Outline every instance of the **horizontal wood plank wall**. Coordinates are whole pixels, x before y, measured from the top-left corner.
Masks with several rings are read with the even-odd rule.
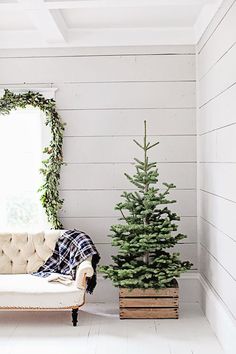
[[[199,214],[200,272],[214,290],[234,318],[236,320],[236,308],[234,300],[236,296],[236,230],[235,218],[236,212],[236,189],[235,185],[236,175],[236,72],[236,32],[235,28],[236,18],[236,0],[226,0],[223,4],[198,45],[197,51],[198,83],[198,117],[197,121],[198,129],[198,162],[199,190],[198,194],[199,208]]]
[[[195,49],[189,46],[179,46],[167,47],[161,46],[156,48],[137,48],[101,49],[97,50],[72,48],[68,49],[16,50],[0,51],[0,65],[1,69],[0,88],[24,86],[31,88],[38,87],[54,87],[58,89],[56,93],[57,106],[63,120],[67,123],[64,144],[64,155],[67,166],[63,167],[61,183],[61,195],[65,200],[61,216],[65,228],[80,228],[92,235],[102,255],[102,262],[110,262],[110,255],[116,251],[110,247],[109,230],[110,225],[117,222],[118,215],[114,210],[115,203],[119,202],[121,191],[133,189],[123,176],[124,172],[132,173],[134,169],[132,161],[134,156],[141,157],[140,152],[132,142],[133,138],[141,139],[143,132],[143,120],[147,119],[150,141],[160,140],[160,145],[152,152],[151,157],[159,162],[160,172],[160,181],[174,182],[178,188],[170,196],[179,201],[173,207],[182,217],[180,231],[187,234],[188,238],[175,249],[182,254],[182,258],[191,260],[197,270],[196,207],[196,140],[195,117]]]

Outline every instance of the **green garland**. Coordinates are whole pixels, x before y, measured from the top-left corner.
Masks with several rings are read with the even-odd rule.
[[[56,109],[56,102],[52,99],[45,99],[41,93],[29,91],[25,93],[15,94],[7,89],[6,89],[3,96],[0,99],[0,114],[7,115],[13,110],[20,108],[25,108],[28,106],[38,108],[45,113],[46,119],[45,124],[49,126],[51,130],[52,138],[48,147],[44,148],[43,153],[47,155],[47,159],[42,161],[43,167],[39,170],[44,177],[44,181],[42,185],[38,190],[41,194],[40,198],[42,205],[44,208],[49,222],[53,228],[62,230],[63,226],[58,217],[58,212],[61,208],[63,204],[63,200],[59,197],[59,187],[61,166],[64,164],[62,151],[63,139],[64,123],[62,123],[59,115]]]

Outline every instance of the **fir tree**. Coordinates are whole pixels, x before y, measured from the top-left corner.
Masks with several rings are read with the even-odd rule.
[[[177,223],[180,219],[178,215],[170,210],[167,205],[177,202],[168,198],[171,190],[175,188],[174,184],[163,183],[163,189],[158,188],[158,178],[159,174],[156,162],[149,162],[148,154],[149,150],[154,148],[159,142],[153,144],[147,142],[146,125],[146,120],[144,123],[144,134],[143,145],[134,140],[138,147],[143,150],[144,157],[143,162],[135,158],[135,165],[136,173],[132,176],[125,174],[129,181],[135,186],[137,190],[133,192],[129,192],[125,191],[121,196],[124,200],[117,204],[115,209],[120,211],[123,223],[111,226],[112,236],[112,245],[118,247],[118,254],[112,257],[114,264],[100,267],[100,269],[104,274],[104,278],[110,278],[115,286],[130,288],[161,288],[171,286],[174,278],[179,277],[181,273],[186,271],[191,268],[192,264],[187,261],[181,261],[179,258],[179,253],[172,253],[168,250],[187,236],[176,232],[178,227]]]

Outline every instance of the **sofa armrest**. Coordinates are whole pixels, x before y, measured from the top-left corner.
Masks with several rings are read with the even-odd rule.
[[[86,277],[92,277],[92,276],[94,272],[91,262],[91,257],[90,257],[84,261],[77,267],[76,274],[76,284],[77,288],[84,290],[86,289]]]

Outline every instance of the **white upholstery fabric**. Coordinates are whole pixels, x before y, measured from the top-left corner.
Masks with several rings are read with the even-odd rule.
[[[77,267],[76,279],[70,286],[52,282],[48,282],[47,278],[36,277],[26,273],[31,273],[35,271],[50,257],[54,250],[57,239],[66,230],[49,230],[49,231],[34,233],[0,233],[0,307],[47,308],[57,308],[77,306],[82,305],[84,299],[85,287],[85,283],[84,279],[85,275],[89,277],[93,275],[93,268],[89,259],[83,262]]]
[[[94,272],[91,263],[91,257],[88,258],[88,259],[84,261],[77,267],[76,278],[76,286],[81,289],[85,290],[86,287],[85,276],[90,277],[92,276]]]
[[[74,281],[71,285],[65,285],[57,283],[48,282],[46,278],[37,277],[29,274],[14,274],[6,275],[0,275],[0,307],[33,308],[59,308],[83,305],[84,295],[84,290],[78,289]]]
[[[58,238],[66,230],[49,230],[49,231],[34,233],[0,233],[0,274],[8,274],[12,273],[14,274],[31,273],[37,270],[51,255],[55,247],[55,244]]]

